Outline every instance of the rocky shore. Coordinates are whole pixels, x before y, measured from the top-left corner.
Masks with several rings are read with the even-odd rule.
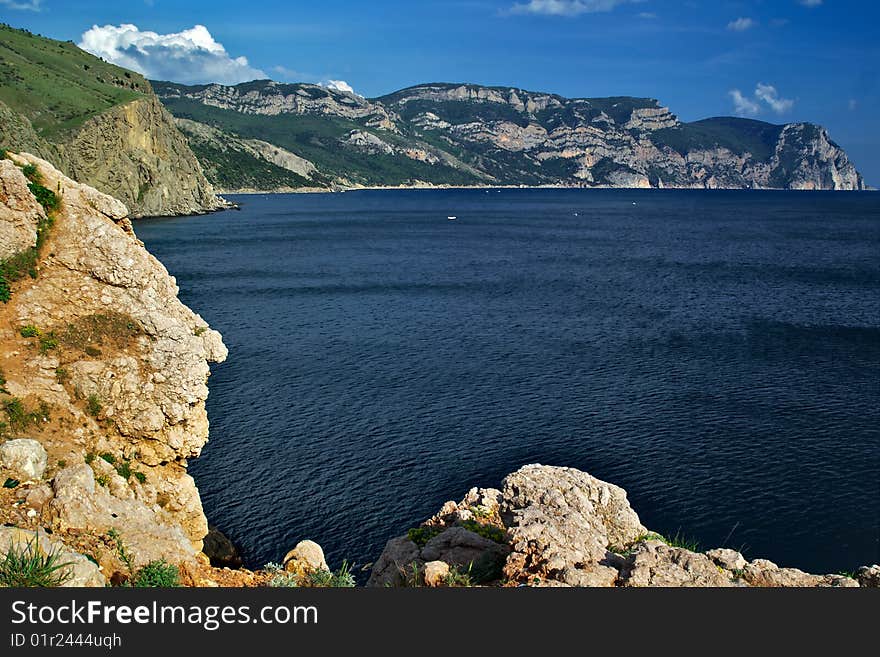
[[[345,567],[332,573],[318,544],[302,540],[280,562],[257,572],[241,569],[241,558],[228,540],[208,525],[194,480],[187,472],[188,459],[198,456],[208,438],[207,399],[209,366],[228,357],[220,335],[179,300],[176,282],[135,236],[124,203],[66,177],[47,161],[26,153],[6,153],[0,164],[0,559],[14,550],[35,550],[63,562],[64,586],[124,585],[149,566],[174,567],[181,584],[195,586],[352,586],[355,580]],[[372,567],[370,586],[880,586],[880,566],[864,567],[852,576],[809,574],[722,548],[698,553],[649,531],[629,504],[624,490],[574,469],[529,465],[506,477],[500,490],[474,488],[459,502],[447,502],[433,518],[390,542]]]

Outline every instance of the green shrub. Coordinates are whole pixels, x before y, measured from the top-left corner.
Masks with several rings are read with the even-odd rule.
[[[106,462],[111,465],[115,464],[116,460],[115,456],[110,453],[106,452],[101,454],[100,453],[100,458]]]
[[[36,182],[31,182],[28,186],[31,192],[39,203],[42,205],[47,215],[57,212],[60,208],[60,199],[53,191]]]
[[[89,415],[93,417],[97,417],[100,413],[102,409],[102,405],[99,398],[96,394],[91,394],[87,399],[87,403],[86,410]]]
[[[133,475],[138,482],[142,484],[146,483],[147,478],[145,474],[139,471],[135,471],[134,470]]]
[[[62,385],[66,383],[69,379],[69,374],[68,370],[62,367],[58,367],[55,371],[56,380]]]
[[[448,587],[472,587],[474,584],[471,575],[471,565],[465,572],[455,566],[451,566],[448,573],[444,578],[444,584]]]
[[[445,527],[430,525],[426,525],[416,528],[410,528],[407,533],[408,538],[413,542],[420,547],[424,547],[430,540],[444,531],[445,531]]]
[[[22,337],[27,338],[39,337],[41,333],[39,329],[32,325],[27,325],[21,327],[19,332]]]
[[[506,534],[504,530],[494,525],[481,523],[474,520],[466,520],[461,523],[462,527],[492,541],[502,544],[506,542]]]
[[[131,582],[132,586],[138,588],[172,588],[181,586],[178,567],[163,560],[153,561],[140,569],[133,578]]]
[[[668,546],[680,548],[694,552],[700,552],[700,545],[697,540],[690,538],[679,532],[678,532],[671,538],[660,537]]]
[[[335,573],[328,570],[315,570],[302,575],[285,572],[280,564],[269,563],[264,566],[265,571],[275,573],[269,583],[270,587],[283,588],[294,587],[313,588],[352,588],[356,586],[355,579],[351,572],[351,568],[347,561],[343,561],[342,565]]]
[[[58,346],[58,341],[53,332],[47,334],[41,335],[39,341],[39,349],[41,354],[45,355],[48,351],[56,349]]]
[[[11,546],[0,561],[0,586],[9,587],[56,587],[65,583],[71,576],[71,572],[63,569],[72,564],[65,562],[61,562],[59,553],[55,551],[45,553],[39,548],[39,540],[35,537],[24,547]]]
[[[84,458],[85,462],[85,463],[90,465],[94,460],[96,455],[92,452],[87,452]]]
[[[116,466],[116,470],[118,474],[122,477],[127,480],[132,476],[132,471],[129,460],[123,460],[120,464]]]
[[[42,183],[42,176],[36,166],[32,164],[27,164],[22,166],[21,167],[21,171],[29,181],[36,183]]]
[[[21,482],[18,480],[10,477],[5,480],[2,487],[8,489],[13,489],[20,485]]]
[[[98,476],[95,480],[97,484],[103,487],[109,486],[110,480],[108,476],[103,474]]]

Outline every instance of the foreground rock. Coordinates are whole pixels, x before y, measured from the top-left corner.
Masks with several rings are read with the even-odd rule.
[[[121,567],[120,549],[124,549],[138,566],[160,558],[176,564],[193,562],[209,529],[195,484],[186,471],[187,459],[198,456],[208,437],[208,423],[205,408],[210,363],[225,360],[227,352],[219,334],[178,300],[176,282],[134,235],[124,203],[70,179],[45,161],[22,152],[0,162],[0,190],[15,190],[15,194],[0,194],[0,234],[34,235],[41,216],[20,192],[28,186],[21,167],[35,166],[43,186],[61,200],[40,252],[34,278],[26,276],[12,285],[10,302],[0,305],[0,371],[5,379],[0,399],[17,403],[24,413],[6,428],[8,442],[0,448],[4,471],[21,473],[16,503],[0,510],[0,523],[51,527],[55,538],[97,559],[108,577]]]
[[[880,578],[880,566],[863,567],[854,578],[841,575],[812,575],[793,568],[783,568],[761,558],[750,562],[736,550],[720,548],[701,553],[668,544],[666,540],[644,527],[621,488],[571,468],[528,465],[504,478],[502,490],[473,488],[460,503],[446,502],[438,514],[405,536],[391,539],[374,565],[368,586],[441,585],[442,565],[472,574],[469,584],[548,586],[636,587],[842,587],[876,586]],[[499,569],[486,568],[504,559]]]

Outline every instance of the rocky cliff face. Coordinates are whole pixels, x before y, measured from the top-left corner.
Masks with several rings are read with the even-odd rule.
[[[60,149],[69,175],[111,195],[133,209],[135,216],[185,215],[216,210],[228,205],[213,192],[187,142],[177,128],[174,121],[155,96],[148,96],[110,110],[87,121]]]
[[[133,216],[193,214],[215,210],[227,205],[213,192],[189,146],[143,76],[110,64],[79,49],[71,42],[56,41],[0,24],[0,148],[32,153],[53,162],[64,174],[124,201]]]
[[[776,125],[726,117],[685,124],[655,99],[625,97],[568,99],[561,96],[509,88],[446,84],[421,85],[371,100],[310,85],[282,85],[266,80],[230,87],[215,85],[188,87],[166,83],[154,83],[161,98],[177,116],[208,124],[233,138],[258,137],[303,157],[319,134],[333,134],[333,139],[321,145],[335,154],[331,164],[310,159],[325,179],[344,185],[358,179],[364,153],[392,163],[393,176],[377,164],[373,183],[425,182],[432,183],[628,187],[834,189],[839,190],[865,189],[864,181],[841,148],[833,142],[823,128],[809,124]],[[209,153],[199,154],[205,168],[223,172],[223,163]],[[309,128],[299,135],[285,127],[298,125],[292,117],[307,117]],[[235,115],[257,117],[261,120],[242,120]]]
[[[15,480],[15,487],[2,490],[0,520],[25,530],[52,529],[53,539],[95,559],[105,578],[122,569],[118,540],[123,542],[136,567],[160,558],[173,563],[193,563],[208,529],[195,484],[186,471],[187,459],[198,455],[209,434],[205,405],[210,362],[224,361],[227,352],[218,333],[178,300],[175,280],[134,236],[125,204],[90,187],[73,181],[42,159],[21,152],[0,162],[0,233],[4,249],[0,261],[38,245],[31,273],[11,285],[11,297],[0,309],[0,478]],[[31,192],[22,169],[27,164],[36,168],[29,174],[60,199],[60,207],[47,219],[46,209]],[[158,111],[149,107],[125,109],[119,120],[137,121],[138,113]]]
[[[406,535],[391,540],[373,567],[369,586],[422,585],[434,586],[453,585],[466,573],[471,584],[499,584],[551,587],[698,587],[843,587],[880,585],[880,566],[863,567],[852,577],[840,575],[812,575],[793,568],[782,568],[762,558],[749,561],[737,551],[722,548],[699,552],[678,546],[644,527],[628,502],[625,490],[572,468],[529,465],[505,477],[501,490],[473,488],[461,502],[447,502],[435,516]]]

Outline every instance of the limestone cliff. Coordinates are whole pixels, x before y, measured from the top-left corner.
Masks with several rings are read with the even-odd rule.
[[[126,205],[88,186],[73,181],[42,159],[20,152],[0,162],[0,230],[5,248],[0,260],[33,253],[30,275],[9,283],[10,297],[0,308],[0,479],[14,481],[15,487],[2,489],[0,520],[24,529],[51,528],[54,538],[96,560],[107,578],[122,568],[117,541],[121,540],[137,566],[161,558],[173,563],[193,563],[208,529],[195,484],[186,471],[187,459],[199,454],[209,435],[205,404],[210,362],[220,362],[228,355],[219,334],[178,300],[176,282],[133,234]],[[138,113],[158,110],[149,106],[124,109],[119,119],[136,121]],[[51,191],[60,202],[56,208],[44,200]]]

